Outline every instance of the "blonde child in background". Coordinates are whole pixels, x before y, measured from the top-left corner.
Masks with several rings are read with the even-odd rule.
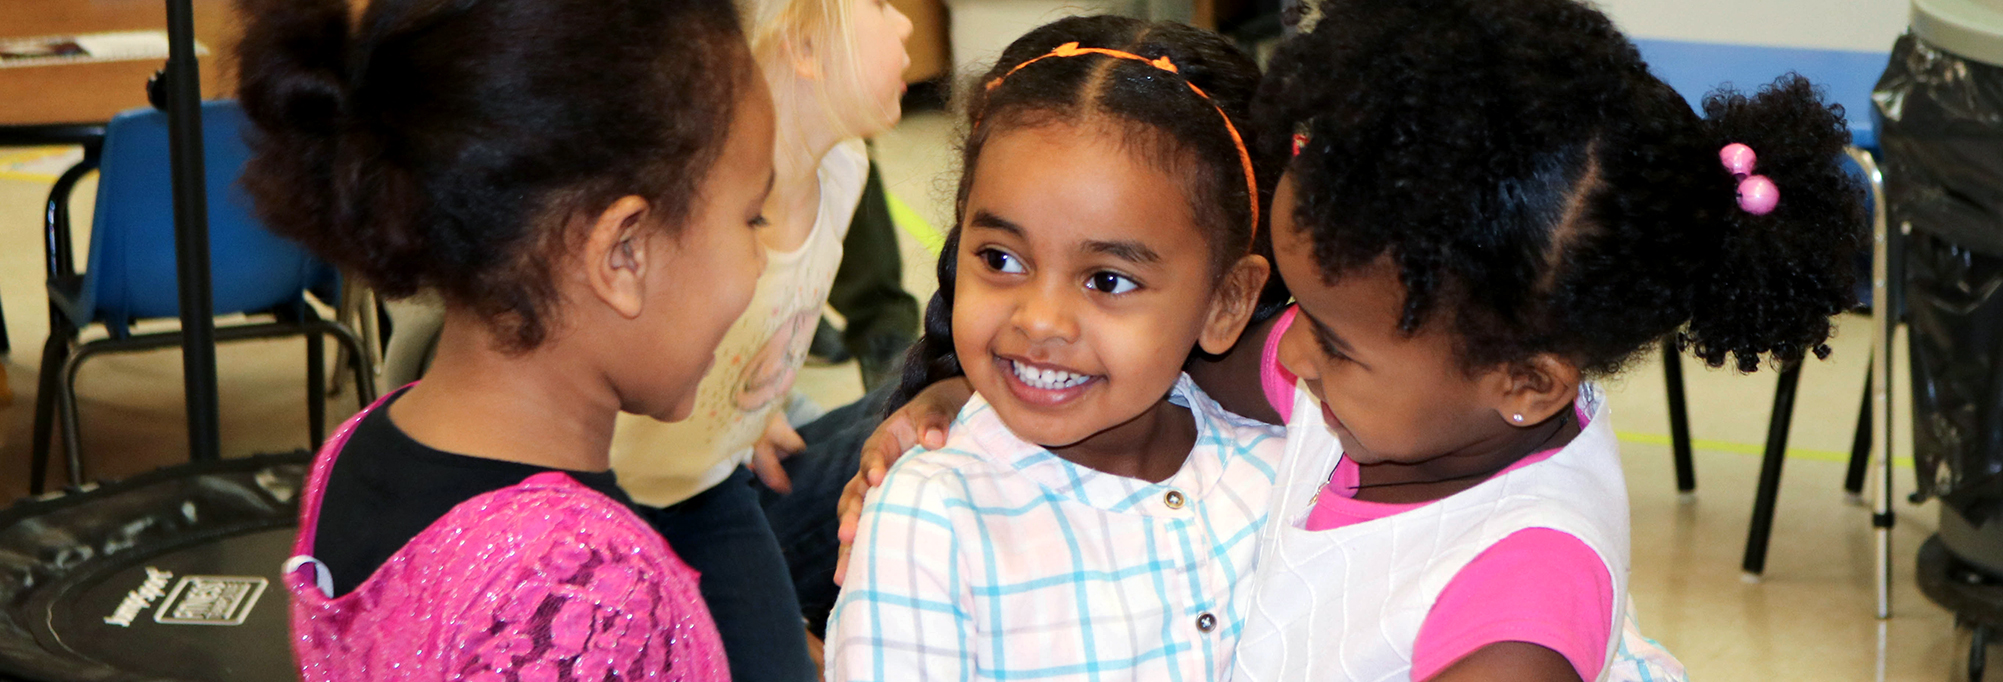
[[[791,490],[779,459],[806,446],[786,419],[785,403],[806,354],[843,254],[842,244],[865,184],[869,163],[861,140],[886,130],[899,120],[910,21],[885,0],[771,0],[748,7],[750,44],[775,106],[774,185],[763,210],[767,224],[758,235],[768,251],[751,303],[725,334],[711,369],[702,382],[691,419],[670,425],[635,415],[620,415],[612,448],[612,466],[641,513],[702,576],[700,585],[729,652],[733,676],[742,680],[809,680],[816,675],[788,565],[753,486],[753,474],[778,493]]]

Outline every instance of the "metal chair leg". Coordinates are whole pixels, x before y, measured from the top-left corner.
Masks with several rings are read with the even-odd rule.
[[[76,376],[83,360],[94,354],[95,349],[87,345],[73,351],[65,362],[57,377],[56,391],[59,410],[57,415],[62,431],[68,469],[69,485],[81,486],[85,479],[81,454],[78,401],[76,395]]]
[[[1894,462],[1891,391],[1894,381],[1892,358],[1892,344],[1902,304],[1901,296],[1892,294],[1903,272],[1896,256],[1900,248],[1898,231],[1889,229],[1883,174],[1870,153],[1855,147],[1846,147],[1846,152],[1862,169],[1868,183],[1872,208],[1873,252],[1872,277],[1873,322],[1872,385],[1869,392],[1872,408],[1873,445],[1881,470],[1880,480],[1872,488],[1872,523],[1876,545],[1874,578],[1876,597],[1876,617],[1884,619],[1891,617],[1891,593],[1892,557],[1891,531],[1896,519],[1892,509]]]
[[[1682,374],[1680,357],[1674,339],[1666,337],[1662,342],[1663,359],[1675,470],[1678,491],[1686,496],[1694,493],[1696,484],[1689,432],[1685,388]]]
[[[48,466],[53,444],[53,432],[57,407],[57,377],[69,356],[73,333],[64,322],[56,321],[46,341],[39,372],[32,440],[29,490],[31,495],[39,495],[45,492]]]
[[[1993,633],[1989,626],[1977,624],[1973,628],[1967,662],[1967,673],[1969,682],[1982,682],[1986,672],[1986,649]]]
[[[1844,487],[1852,502],[1861,502],[1863,489],[1870,459],[1873,430],[1872,425],[1871,401],[1873,376],[1868,367],[1863,394],[1859,410],[1851,454],[1848,464]]]
[[[327,382],[325,362],[324,336],[315,328],[309,327],[306,333],[307,391],[307,401],[310,448],[317,449],[325,437]]]
[[[371,356],[364,348],[364,342],[351,330],[341,325],[329,322],[321,322],[320,327],[323,333],[332,335],[336,340],[356,361],[351,365],[357,385],[357,399],[360,406],[364,407],[375,402],[379,395],[374,379],[376,368]]]
[[[1773,520],[1795,398],[1802,366],[1798,363],[1783,372],[1778,380],[1763,461],[1742,568],[1749,580],[1756,580],[1763,573]]]

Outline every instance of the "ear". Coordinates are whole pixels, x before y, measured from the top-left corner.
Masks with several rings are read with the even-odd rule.
[[[619,316],[630,319],[638,317],[645,304],[647,270],[649,266],[648,239],[657,233],[647,229],[652,206],[640,196],[628,195],[618,199],[592,219],[583,253],[588,284],[593,294]]]
[[[783,51],[784,59],[791,67],[796,77],[809,82],[821,79],[821,66],[816,56],[816,52],[810,38],[787,39]]]
[[[1492,377],[1498,387],[1496,410],[1504,422],[1516,427],[1526,427],[1541,423],[1567,408],[1577,396],[1582,374],[1572,363],[1554,354],[1543,353],[1498,370]]]
[[[1244,330],[1257,304],[1257,299],[1271,273],[1270,263],[1262,256],[1254,254],[1242,257],[1222,276],[1212,297],[1209,308],[1199,339],[1199,347],[1207,353],[1220,355],[1230,350]]]

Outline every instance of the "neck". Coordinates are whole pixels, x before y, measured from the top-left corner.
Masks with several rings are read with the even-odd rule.
[[[541,348],[517,355],[500,352],[485,324],[459,310],[449,310],[441,333],[436,358],[423,379],[390,408],[390,417],[405,434],[432,448],[472,456],[577,471],[603,471],[609,468],[609,444],[620,401],[603,376],[555,349],[563,339],[552,338]]]
[[[1435,501],[1476,486],[1517,462],[1536,453],[1565,446],[1581,432],[1571,406],[1567,406],[1551,418],[1530,427],[1511,427],[1453,452],[1411,463],[1385,462],[1359,466],[1359,486],[1354,499],[1375,502],[1410,503]]]
[[[1166,396],[1136,418],[1096,433],[1072,445],[1048,448],[1055,454],[1078,465],[1111,474],[1155,482],[1169,479],[1182,467],[1195,443],[1197,430],[1190,410],[1171,403]]]

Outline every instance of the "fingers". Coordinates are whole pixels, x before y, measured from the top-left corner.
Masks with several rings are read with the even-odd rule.
[[[769,488],[782,494],[790,494],[792,490],[789,477],[783,468],[779,451],[769,443],[762,441],[754,444],[754,455],[749,465],[756,476]]]
[[[806,445],[803,439],[793,427],[782,419],[774,421],[768,431],[768,440],[775,446],[777,458],[783,459],[805,449]]]
[[[923,427],[921,436],[917,439],[922,447],[929,450],[936,450],[945,447],[947,431],[954,416],[938,413],[929,413],[924,416],[926,422]]]
[[[854,478],[846,485],[838,502],[838,512],[840,520],[838,535],[843,545],[853,541],[867,490],[870,486],[859,476]]]
[[[850,550],[851,548],[849,544],[844,543],[839,549],[837,565],[833,577],[833,582],[839,586],[844,584],[845,576],[849,561]]]
[[[851,550],[858,531],[860,515],[865,492],[868,487],[861,475],[854,478],[846,485],[838,505],[840,520],[838,531],[839,546],[838,559],[833,578],[837,585],[843,584]]]

